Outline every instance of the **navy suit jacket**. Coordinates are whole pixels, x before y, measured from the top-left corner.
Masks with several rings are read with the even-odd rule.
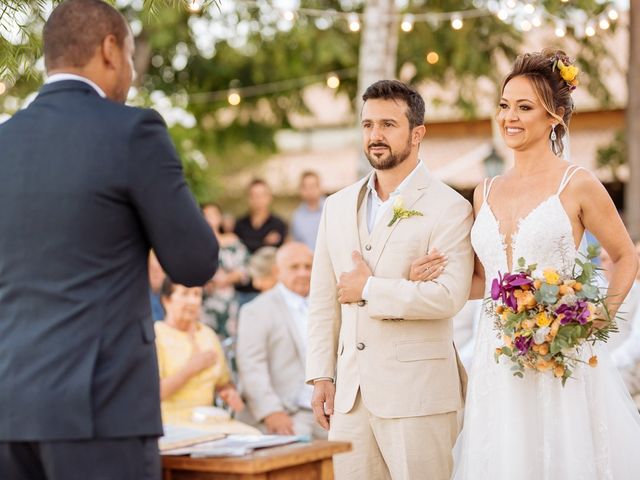
[[[174,281],[190,286],[204,284],[217,269],[218,244],[185,183],[180,162],[161,116],[153,110],[128,107],[100,97],[92,87],[80,81],[68,80],[44,85],[33,103],[0,126],[0,441],[36,441],[161,435],[159,380],[150,307],[147,259],[150,246],[155,250],[163,268]]]

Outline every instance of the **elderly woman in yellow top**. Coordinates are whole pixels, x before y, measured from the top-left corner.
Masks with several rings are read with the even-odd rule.
[[[163,423],[172,423],[190,420],[193,408],[203,406],[212,406],[215,392],[235,411],[243,410],[244,405],[237,391],[231,382],[231,376],[219,341],[214,331],[199,321],[201,310],[203,290],[199,287],[190,288],[174,283],[167,277],[162,286],[161,295],[166,314],[164,320],[155,323],[156,345],[159,365]]]

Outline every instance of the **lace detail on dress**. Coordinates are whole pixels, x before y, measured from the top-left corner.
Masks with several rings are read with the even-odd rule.
[[[454,480],[491,479],[550,480],[623,480],[640,477],[640,457],[637,453],[640,443],[640,418],[605,348],[598,350],[599,366],[594,369],[580,365],[565,386],[547,374],[527,371],[523,379],[514,377],[505,358],[498,365],[494,359],[495,348],[501,344],[486,314],[480,321],[469,382],[463,430],[455,447]],[[578,168],[568,167],[557,192],[539,204],[518,222],[510,244],[500,230],[499,220],[494,216],[487,199],[492,183],[485,185],[485,201],[479,211],[471,233],[473,247],[485,270],[487,297],[493,277],[509,270],[507,259],[510,247],[514,263],[522,256],[528,264],[537,264],[536,276],[546,268],[554,268],[570,274],[577,255],[571,222],[560,200],[560,194]]]

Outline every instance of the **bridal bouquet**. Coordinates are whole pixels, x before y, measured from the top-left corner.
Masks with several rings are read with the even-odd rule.
[[[538,265],[526,265],[525,258],[518,259],[518,269],[513,273],[500,274],[492,283],[491,296],[487,310],[494,320],[494,326],[504,345],[495,350],[496,362],[504,355],[511,361],[514,375],[523,378],[525,369],[541,372],[549,372],[562,381],[563,386],[579,362],[586,363],[593,367],[597,367],[597,356],[591,356],[587,363],[582,358],[582,349],[589,344],[593,345],[599,341],[606,342],[610,334],[616,331],[616,326],[605,304],[605,297],[595,284],[595,266],[591,261],[599,255],[599,246],[590,246],[584,261],[577,259],[571,276],[564,275],[553,269],[545,269],[541,278],[534,277],[532,273]]]

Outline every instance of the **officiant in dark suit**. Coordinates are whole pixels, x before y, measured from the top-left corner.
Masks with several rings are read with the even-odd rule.
[[[54,10],[44,28],[44,53],[48,78],[33,103],[0,126],[0,387],[0,478],[15,480],[160,479],[157,437],[162,434],[158,372],[150,307],[147,261],[151,247],[172,281],[189,286],[202,285],[213,276],[217,266],[218,245],[185,183],[180,162],[161,116],[155,111],[124,106],[132,78],[133,37],[125,18],[116,10],[100,0],[66,0]]]

